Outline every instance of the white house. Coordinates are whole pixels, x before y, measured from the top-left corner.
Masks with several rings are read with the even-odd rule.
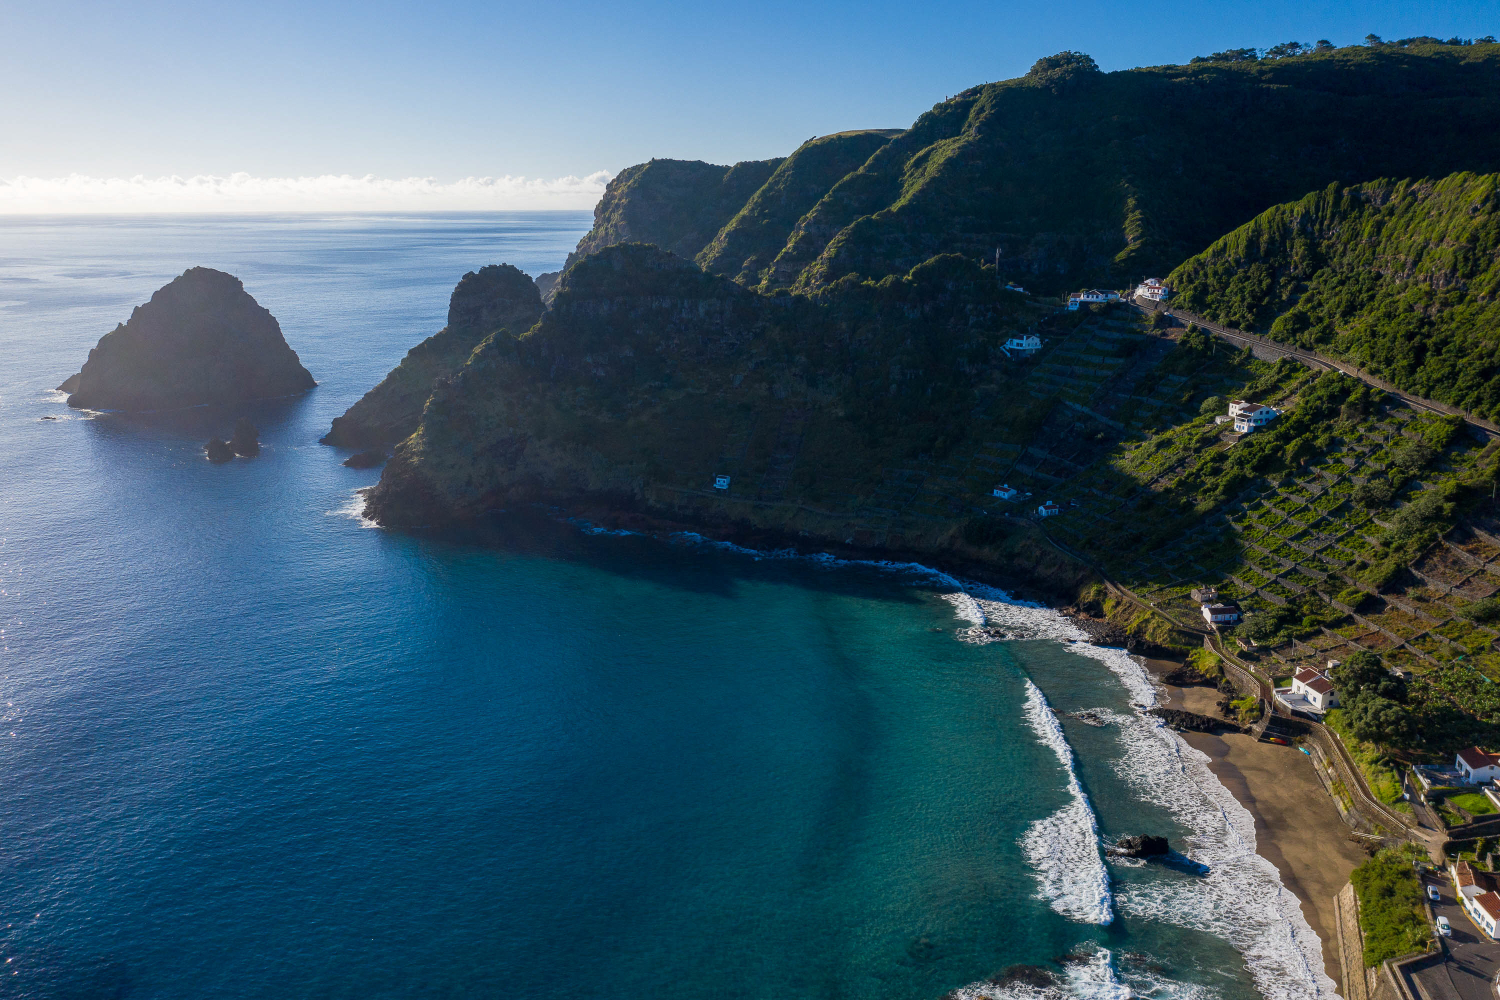
[[[1259,402],[1243,400],[1235,400],[1230,403],[1229,414],[1233,419],[1235,432],[1244,434],[1264,426],[1279,416],[1280,411]]]
[[[1500,779],[1500,756],[1486,752],[1476,747],[1471,747],[1458,752],[1456,756],[1455,767],[1470,783],[1481,784]]]
[[[1119,301],[1119,294],[1111,290],[1089,289],[1069,294],[1067,308],[1071,311],[1075,311],[1085,304],[1100,304]]]
[[[1013,282],[1008,282],[1004,285],[1006,290],[1023,294],[1027,294],[1024,288]]]
[[[1037,513],[1039,517],[1047,517],[1056,516],[1061,513],[1061,508],[1053,502],[1048,500],[1037,508]]]
[[[1145,298],[1154,301],[1162,301],[1168,298],[1171,290],[1156,278],[1146,278],[1135,290],[1136,296]]]
[[[1324,674],[1310,668],[1303,668],[1294,675],[1291,687],[1294,694],[1300,695],[1318,712],[1324,712],[1338,705],[1337,693],[1330,679]]]
[[[1467,861],[1458,861],[1449,865],[1457,895],[1465,910],[1474,921],[1479,926],[1492,938],[1497,937],[1497,927],[1500,923],[1500,896],[1492,887],[1493,880],[1487,873],[1477,872]]]
[[[1003,346],[1008,354],[1014,353],[1023,356],[1029,356],[1042,349],[1042,342],[1040,337],[1033,333],[1009,338]]]
[[[1002,484],[995,487],[992,491],[993,496],[1001,499],[1008,500],[1014,499],[1017,495],[1017,490],[1007,484]]]
[[[728,475],[721,474],[716,475],[714,485],[716,489],[723,490],[728,490],[732,478]]]
[[[1215,603],[1203,603],[1200,609],[1205,621],[1211,625],[1232,625],[1240,621],[1241,613],[1239,608],[1233,604]]]

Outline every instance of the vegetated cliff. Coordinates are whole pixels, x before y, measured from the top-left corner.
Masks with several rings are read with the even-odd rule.
[[[134,309],[129,320],[101,338],[79,373],[66,380],[59,388],[70,393],[68,405],[83,408],[144,411],[186,407],[209,403],[229,403],[294,394],[312,388],[316,382],[287,343],[275,318],[246,292],[240,280],[221,271],[196,266],[154,293],[149,302]]]
[[[392,445],[411,435],[417,428],[423,408],[437,380],[449,376],[462,366],[479,342],[494,332],[506,329],[517,335],[530,329],[544,311],[538,287],[525,273],[508,264],[487,266],[464,275],[452,293],[446,327],[410,350],[401,363],[342,416],[335,419],[322,443],[350,448]]]
[[[1048,294],[1095,283],[1110,288],[1163,273],[1263,210],[1329,184],[1500,168],[1500,44],[1351,47],[1272,60],[1213,61],[1100,73],[1088,57],[1066,52],[1040,61],[1026,77],[974,87],[941,103],[840,177],[838,170],[858,160],[858,140],[835,145],[831,136],[807,145],[772,174],[773,161],[730,168],[659,160],[625,170],[614,180],[596,212],[596,225],[570,261],[616,241],[653,242],[749,285],[812,290],[850,274],[876,278],[905,272],[937,253],[956,252],[992,260],[999,250],[1001,275]],[[730,184],[726,171],[747,181],[763,172],[766,188]]]
[[[1401,388],[1494,418],[1500,411],[1500,175],[1460,173],[1437,180],[1379,180],[1351,187],[1332,185],[1289,204],[1273,207],[1181,265],[1170,277],[1175,303],[1222,323],[1265,333],[1276,339],[1349,359]]]

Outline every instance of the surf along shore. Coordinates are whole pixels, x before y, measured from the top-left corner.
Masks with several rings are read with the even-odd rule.
[[[1349,837],[1349,830],[1315,774],[1312,759],[1294,747],[1258,742],[1250,735],[1228,732],[1218,735],[1188,732],[1181,734],[1187,743],[1210,758],[1208,768],[1254,818],[1257,851],[1277,868],[1286,887],[1299,898],[1305,918],[1322,943],[1325,972],[1343,992],[1342,971],[1338,960],[1335,897],[1347,882],[1351,871],[1368,857],[1364,850]],[[1221,694],[1212,686],[1175,686],[1160,679],[1181,664],[1167,660],[1145,659],[1146,669],[1165,692],[1164,706],[1222,719],[1216,707]]]

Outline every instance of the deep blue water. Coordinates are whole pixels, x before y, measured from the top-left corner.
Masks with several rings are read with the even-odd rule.
[[[0,220],[0,954],[0,995],[26,997],[934,998],[1009,967],[1076,953],[1066,993],[1245,998],[1274,981],[1303,996],[1274,918],[1255,925],[1236,908],[1267,907],[1279,888],[1195,770],[1131,711],[1126,659],[1078,655],[1051,613],[985,604],[1034,639],[984,644],[963,640],[975,604],[932,575],[753,557],[690,543],[588,534],[533,513],[463,543],[384,533],[350,515],[354,492],[379,474],[345,469],[317,437],[414,344],[443,325],[449,291],[464,271],[506,260],[531,273],[555,269],[590,223],[587,212],[455,216]],[[274,316],[320,386],[300,399],[136,417],[70,412],[51,388],[77,369],[96,340],[176,274],[198,264],[233,272]],[[1104,707],[1118,720],[1104,729],[1062,720],[1102,836],[1164,830],[1215,869],[1209,880],[1163,868],[1111,865],[1114,922],[1106,928],[1059,910],[1057,889],[1088,895],[1078,876],[1100,856],[1087,827],[1069,827],[1068,771],[1025,712],[1028,678],[1061,710]],[[247,413],[262,428],[262,456],[212,467],[200,445]],[[1086,865],[1039,863],[1048,817],[1059,817],[1053,849],[1082,851]]]

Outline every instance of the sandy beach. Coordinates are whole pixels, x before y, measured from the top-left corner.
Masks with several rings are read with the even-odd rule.
[[[1348,880],[1350,871],[1367,857],[1362,848],[1348,838],[1349,831],[1314,772],[1312,760],[1295,748],[1257,742],[1248,735],[1185,733],[1186,742],[1210,757],[1210,769],[1254,817],[1258,852],[1276,866],[1286,887],[1299,897],[1306,920],[1322,942],[1326,973],[1343,988],[1338,958],[1334,898]],[[1217,718],[1218,693],[1213,687],[1165,685],[1166,705]],[[1147,667],[1155,677],[1178,665],[1165,661],[1147,660]]]

